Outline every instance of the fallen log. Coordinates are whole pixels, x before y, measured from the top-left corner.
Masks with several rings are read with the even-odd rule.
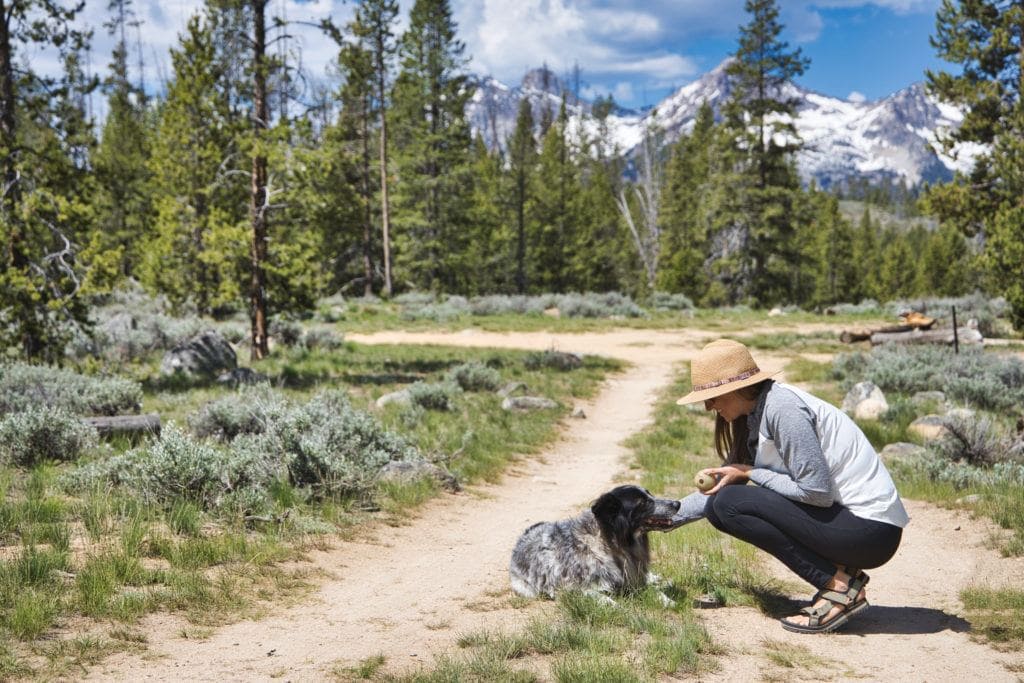
[[[873,346],[884,344],[920,344],[924,343],[954,345],[954,332],[952,328],[935,330],[924,330],[916,329],[898,332],[875,332],[870,337],[870,341]],[[983,337],[977,329],[970,327],[961,327],[955,330],[961,344],[983,344]]]
[[[843,330],[840,335],[840,341],[844,343],[849,343],[868,340],[876,333],[894,333],[911,331],[916,328],[910,325],[900,324],[898,325],[890,325],[877,328],[860,327]]]
[[[145,415],[129,415],[90,417],[81,418],[83,422],[95,428],[101,437],[119,436],[124,435],[134,439],[150,434],[158,436],[162,427],[159,414],[147,414]]]

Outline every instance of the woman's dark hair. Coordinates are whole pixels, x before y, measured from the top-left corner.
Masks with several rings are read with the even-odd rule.
[[[747,420],[738,418],[731,423],[720,416],[716,415],[714,438],[716,452],[725,464],[753,464],[753,454],[749,453]],[[756,400],[773,380],[768,379],[734,391],[746,400]]]

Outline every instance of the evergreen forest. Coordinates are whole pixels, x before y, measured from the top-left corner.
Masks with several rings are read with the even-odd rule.
[[[845,196],[801,182],[794,159],[802,143],[791,124],[795,103],[780,95],[780,86],[813,66],[783,39],[776,0],[746,0],[747,23],[740,27],[729,72],[734,88],[729,102],[718,115],[705,105],[689,133],[667,146],[656,129],[631,154],[610,144],[606,119],[615,106],[610,98],[593,104],[590,125],[571,125],[565,102],[538,118],[524,100],[509,138],[493,146],[471,128],[465,112],[476,82],[448,0],[416,0],[403,18],[396,0],[362,0],[344,26],[326,16],[318,27],[338,47],[329,87],[305,75],[297,43],[278,49],[293,28],[267,0],[207,0],[176,39],[164,83],[144,83],[131,44],[138,20],[130,0],[110,0],[105,27],[117,43],[110,62],[98,76],[83,67],[92,36],[77,21],[82,7],[57,0],[0,0],[0,347],[9,356],[58,361],[71,334],[90,325],[89,309],[130,281],[178,309],[219,318],[244,312],[250,321],[253,359],[266,356],[269,321],[308,313],[325,296],[388,298],[410,290],[462,296],[617,291],[645,301],[657,293],[682,294],[701,306],[795,306],[819,310],[836,303],[983,292],[1008,299],[1018,329],[1024,321],[1024,105],[1021,99],[1022,11],[1018,2],[942,0],[932,41],[939,56],[962,69],[925,74],[930,92],[968,112],[946,144],[976,143],[985,149],[972,170],[943,185],[905,190],[852,185]],[[43,73],[31,61],[41,49],[60,57],[60,73]],[[910,218],[896,223],[879,222],[882,209]],[[96,97],[106,101],[101,121],[87,104]],[[856,216],[840,208],[850,198],[858,199]]]

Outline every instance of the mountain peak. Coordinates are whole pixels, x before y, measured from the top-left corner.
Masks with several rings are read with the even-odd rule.
[[[783,95],[796,101],[794,124],[804,144],[796,159],[803,178],[824,187],[856,178],[890,181],[904,178],[909,185],[950,179],[954,170],[962,170],[971,164],[970,150],[961,150],[960,156],[948,156],[937,142],[941,131],[959,125],[963,113],[930,97],[923,83],[914,83],[887,97],[871,101],[840,99],[812,91],[790,82],[783,87]],[[732,82],[726,71],[731,57],[646,111],[615,110],[608,121],[609,140],[605,140],[606,149],[632,152],[652,125],[661,130],[664,144],[672,144],[691,129],[700,106],[706,101],[717,112],[732,95]],[[564,82],[545,66],[528,71],[518,89],[480,80],[481,90],[469,106],[472,125],[492,147],[502,147],[513,129],[519,99],[529,98],[535,113],[556,108],[566,88]],[[590,104],[568,95],[569,116],[587,127],[585,116],[590,110]]]

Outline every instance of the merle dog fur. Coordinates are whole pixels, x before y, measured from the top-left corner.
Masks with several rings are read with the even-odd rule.
[[[656,498],[640,486],[625,485],[617,487],[601,495],[588,510],[574,518],[553,522],[541,522],[529,527],[519,538],[513,550],[509,571],[513,592],[525,597],[554,596],[556,591],[564,589],[577,589],[589,592],[620,594],[641,588],[647,583],[650,553],[647,535],[649,531],[665,531],[678,527],[673,518],[679,507],[679,501]]]

